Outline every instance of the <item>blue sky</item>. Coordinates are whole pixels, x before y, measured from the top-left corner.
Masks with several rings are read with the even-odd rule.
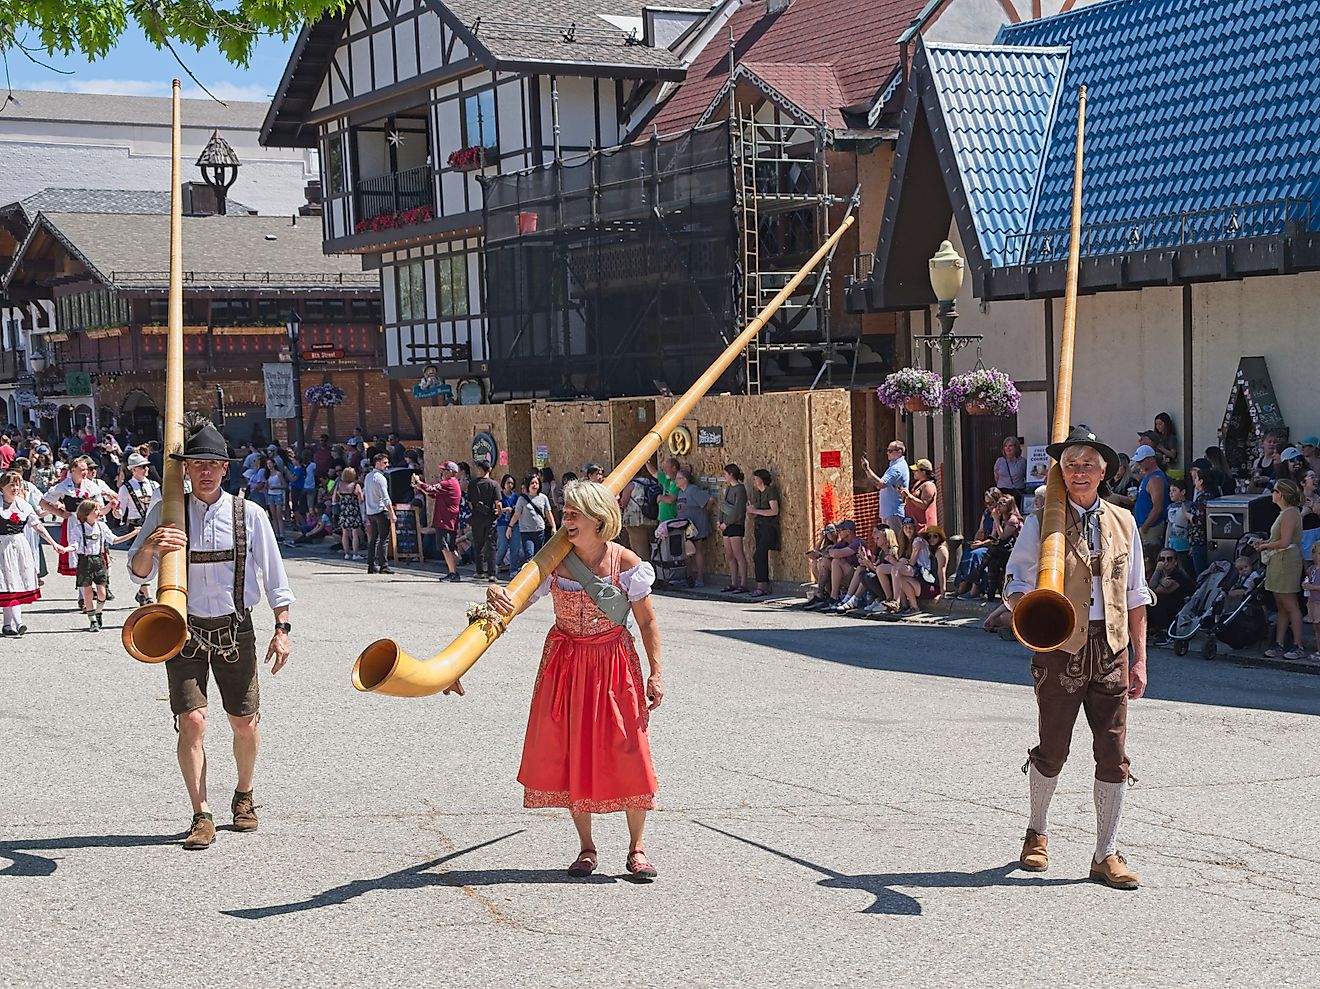
[[[72,74],[62,75],[11,52],[7,61],[12,88],[129,95],[169,95],[172,78],[182,79],[184,97],[203,96],[167,50],[157,50],[146,39],[130,34],[103,59],[93,62],[82,56],[41,58],[52,66]],[[269,101],[279,82],[295,37],[287,39],[259,38],[250,65],[246,70],[228,63],[216,48],[196,52],[184,46],[175,46],[185,63],[210,91],[223,100]]]

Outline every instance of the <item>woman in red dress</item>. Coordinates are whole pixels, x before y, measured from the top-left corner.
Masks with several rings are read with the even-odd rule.
[[[518,781],[523,784],[525,808],[564,807],[570,811],[580,840],[580,853],[568,870],[571,876],[586,877],[597,868],[598,858],[592,831],[593,814],[624,811],[631,841],[625,867],[635,879],[653,880],[658,872],[644,854],[643,839],[647,811],[653,809],[658,785],[651,758],[648,735],[649,713],[659,707],[663,697],[659,632],[650,596],[655,571],[631,551],[612,541],[622,529],[617,499],[602,484],[578,480],[566,486],[562,524],[578,557],[596,576],[606,578],[626,595],[649,661],[649,678],[643,680],[639,656],[629,628],[608,618],[562,563],[523,608],[549,593],[554,603],[555,625],[548,634],[533,694]],[[514,614],[513,602],[502,586],[488,588],[488,604],[506,617]]]

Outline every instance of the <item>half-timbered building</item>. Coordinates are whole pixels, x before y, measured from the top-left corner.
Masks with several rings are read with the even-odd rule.
[[[362,255],[364,268],[378,270],[383,297],[387,369],[395,377],[416,377],[426,364],[436,364],[445,379],[486,381],[491,357],[486,337],[482,244],[483,179],[622,142],[631,121],[651,109],[661,84],[682,79],[685,64],[677,51],[706,24],[708,8],[648,7],[642,0],[356,0],[349,8],[302,30],[261,133],[266,145],[319,147],[324,189],[324,251]]]

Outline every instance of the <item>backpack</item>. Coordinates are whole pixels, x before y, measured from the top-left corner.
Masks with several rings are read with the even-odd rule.
[[[654,480],[643,480],[639,482],[643,485],[644,495],[640,508],[643,517],[652,521],[658,520],[659,508],[658,499],[662,492],[662,487]]]

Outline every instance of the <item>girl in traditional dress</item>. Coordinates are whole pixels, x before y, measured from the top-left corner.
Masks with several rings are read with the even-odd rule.
[[[36,561],[29,540],[28,531],[34,531],[58,552],[68,552],[49,536],[29,502],[21,475],[11,470],[0,475],[0,605],[3,609],[3,626],[0,630],[4,636],[22,636],[28,629],[22,622],[21,606],[40,599]]]
[[[594,574],[609,581],[626,595],[632,616],[637,622],[649,663],[650,678],[643,680],[638,653],[628,627],[609,619],[563,563],[528,600],[524,609],[548,593],[552,596],[556,622],[547,637],[533,694],[518,781],[524,785],[524,807],[566,807],[570,812],[580,840],[580,853],[567,872],[585,878],[597,868],[598,857],[592,830],[592,814],[625,811],[629,833],[626,869],[633,878],[650,881],[658,874],[644,853],[643,836],[647,810],[653,809],[658,785],[651,758],[648,734],[649,715],[663,700],[659,631],[650,596],[655,571],[630,550],[613,542],[622,527],[616,499],[602,483],[577,481],[565,486],[563,524],[577,557]],[[502,586],[488,588],[488,605],[505,617],[514,615],[514,603]]]

